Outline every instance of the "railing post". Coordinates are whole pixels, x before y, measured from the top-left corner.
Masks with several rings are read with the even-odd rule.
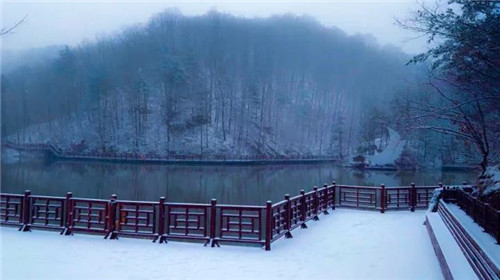
[[[65,202],[64,222],[65,227],[61,233],[59,234],[64,235],[72,235],[70,228],[71,226],[72,214],[73,210],[71,198],[72,198],[72,194],[71,192],[67,192]]]
[[[474,196],[472,199],[472,214],[474,222],[478,223],[477,222],[477,210],[476,203],[477,205],[477,200]]]
[[[442,197],[443,201],[446,201],[447,197],[447,195],[445,187],[444,188],[442,182],[439,182],[438,184],[439,186],[442,190]]]
[[[293,238],[292,234],[291,233],[291,209],[290,196],[291,195],[287,194],[285,196],[285,202],[286,200],[285,207],[285,232],[285,238]]]
[[[323,214],[327,215],[330,213],[327,211],[328,205],[328,185],[325,183],[322,190],[323,194],[322,196],[323,198],[322,203],[323,210]]]
[[[381,196],[380,194],[381,199],[380,203],[381,207],[381,213],[385,213],[386,203],[386,189],[384,184],[381,184]]]
[[[270,251],[271,249],[272,229],[272,218],[271,220],[272,212],[271,214],[272,209],[272,205],[271,201],[267,201],[266,206],[266,224],[265,243],[265,249],[266,251]]]
[[[307,206],[305,196],[305,191],[303,190],[300,191],[301,196],[300,201],[301,223],[301,228],[307,228],[307,225],[305,224],[306,218]]]
[[[496,222],[496,240],[497,244],[499,244],[500,246],[500,210],[498,211],[496,211],[496,218],[495,216]]]
[[[332,184],[332,210],[335,210],[336,202],[336,181],[333,181]]]
[[[318,189],[315,185],[315,187],[313,187],[314,193],[313,199],[314,203],[313,202],[314,208],[314,215],[313,219],[314,221],[318,221],[319,219],[318,215],[319,209],[319,202]]]
[[[164,197],[160,197],[159,201],[159,205],[158,209],[159,213],[158,214],[159,218],[158,223],[158,236],[152,241],[155,242],[159,237],[159,244],[163,243],[167,243],[166,236],[164,236],[165,226],[165,204],[166,198]]]
[[[221,247],[215,238],[216,234],[216,209],[217,201],[214,197],[211,201],[210,212],[210,235],[209,240],[205,243],[205,247],[210,241],[211,247],[216,247],[214,246]]]
[[[415,185],[415,183],[411,183],[410,196],[410,208],[411,212],[413,212],[415,211],[416,203],[417,199],[416,198],[417,193]]]
[[[116,218],[116,204],[117,196],[116,194],[112,194],[107,206],[108,210],[108,214],[106,217],[108,226],[108,232],[105,236],[104,239],[110,238],[110,240],[114,239],[118,239],[118,238],[116,230],[116,223],[120,223],[119,222]]]
[[[18,230],[21,231],[25,232],[27,231],[31,231],[29,226],[31,214],[30,199],[31,191],[29,190],[25,190],[24,196],[23,199],[23,209],[22,211],[23,223],[20,229]]]
[[[484,218],[483,217],[484,223],[483,228],[484,228],[488,227],[490,221],[488,219],[488,209],[490,206],[490,204],[488,203],[484,203],[484,210],[483,214]]]

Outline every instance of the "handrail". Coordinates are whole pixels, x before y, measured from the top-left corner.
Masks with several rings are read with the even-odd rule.
[[[438,203],[438,207],[437,211],[438,213],[463,252],[472,269],[480,279],[500,279],[500,269],[484,251],[482,247],[476,241],[452,212],[444,201],[441,199]]]
[[[265,206],[246,205],[241,205],[223,204],[217,204],[217,207],[231,208],[246,209],[250,209],[254,210],[261,209],[265,209]]]
[[[496,210],[489,204],[481,201],[477,198],[466,192],[460,188],[453,188],[444,187],[442,195],[444,201],[450,203],[455,203],[469,216],[494,238],[499,245],[500,243],[500,210]]]
[[[307,228],[306,222],[319,220],[318,216],[338,207],[351,207],[378,210],[382,213],[386,210],[404,209],[413,211],[416,207],[427,207],[433,192],[428,191],[432,186],[417,187],[413,185],[409,187],[361,186],[338,185],[334,182],[307,192],[303,190],[297,196],[284,195],[285,199],[273,204],[269,200],[265,206],[249,205],[217,204],[217,199],[212,199],[211,204],[168,202],[163,196],[157,201],[118,200],[115,194],[109,200],[72,197],[72,193],[67,193],[66,197],[58,197],[42,195],[32,195],[30,191],[25,191],[24,195],[0,193],[0,224],[21,226],[22,231],[30,231],[30,227],[61,230],[64,235],[70,235],[73,231],[105,234],[105,238],[116,239],[120,235],[145,238],[153,238],[166,243],[168,239],[183,240],[197,240],[204,241],[206,245],[219,246],[219,242],[259,244],[270,251],[271,243],[283,236],[287,238],[292,237],[291,231],[297,228]],[[397,203],[392,202],[393,191],[397,193]],[[405,190],[400,194],[404,202],[400,203],[399,190]]]
[[[349,185],[337,185],[337,187],[346,188],[359,189],[363,189],[378,190],[382,188],[379,186],[365,186]]]

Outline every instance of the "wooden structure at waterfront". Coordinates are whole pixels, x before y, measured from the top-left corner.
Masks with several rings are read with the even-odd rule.
[[[4,142],[1,146],[21,151],[37,151],[44,152],[50,157],[60,160],[91,161],[119,162],[126,163],[172,164],[266,164],[295,163],[297,164],[312,163],[336,162],[337,158],[325,156],[311,155],[246,155],[238,156],[216,155],[171,155],[143,154],[128,152],[76,152],[63,150],[54,145],[42,143],[19,144],[10,142]]]
[[[270,201],[260,206],[218,204],[215,198],[210,203],[202,204],[170,202],[163,196],[157,201],[138,201],[120,200],[113,194],[109,200],[99,199],[77,198],[68,193],[63,197],[34,195],[29,190],[22,194],[0,194],[0,223],[4,225],[18,226],[21,231],[28,231],[34,228],[57,230],[66,235],[79,232],[83,233],[102,234],[105,238],[116,239],[121,236],[144,238],[150,238],[161,243],[171,240],[188,241],[200,241],[213,247],[225,243],[256,244],[262,246],[267,250],[271,250],[271,243],[282,237],[292,238],[292,231],[297,228],[307,228],[306,223],[311,220],[318,221],[321,214],[327,214],[337,207],[345,207],[380,211],[382,213],[389,210],[408,210],[413,211],[418,208],[427,208],[432,197],[433,191],[437,186],[423,186],[387,187],[383,185],[375,187],[338,185],[334,182],[321,188],[315,187],[309,192],[302,191],[296,196],[285,195],[283,200],[274,204]]]

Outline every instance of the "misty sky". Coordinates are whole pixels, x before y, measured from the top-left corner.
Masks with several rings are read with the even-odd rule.
[[[295,2],[285,1],[262,2],[248,1],[225,1],[221,2],[207,1],[192,1],[188,2],[172,1],[137,2],[123,1],[106,2],[86,1],[58,1],[52,2],[32,1],[28,2],[18,1],[3,1],[2,10],[2,26],[9,27],[27,14],[27,21],[16,30],[15,34],[11,34],[2,38],[3,48],[7,50],[41,47],[58,44],[74,45],[84,40],[92,40],[100,36],[104,36],[127,26],[147,21],[152,15],[168,8],[178,8],[184,15],[201,15],[212,9],[246,17],[264,17],[276,14],[292,13],[299,15],[306,14],[314,17],[327,26],[336,26],[350,34],[360,33],[373,35],[381,45],[391,44],[399,47],[404,51],[410,53],[417,53],[425,50],[425,40],[421,39],[412,40],[416,35],[402,29],[394,24],[394,17],[402,18],[408,15],[409,11],[417,9],[418,5],[415,0],[397,1],[385,1],[365,0],[363,1]]]

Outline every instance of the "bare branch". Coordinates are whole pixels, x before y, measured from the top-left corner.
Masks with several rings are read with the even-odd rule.
[[[9,34],[12,33],[13,33],[14,29],[15,29],[23,23],[25,22],[28,16],[26,14],[23,18],[12,26],[7,28],[2,28],[0,31],[0,36],[4,36]]]

